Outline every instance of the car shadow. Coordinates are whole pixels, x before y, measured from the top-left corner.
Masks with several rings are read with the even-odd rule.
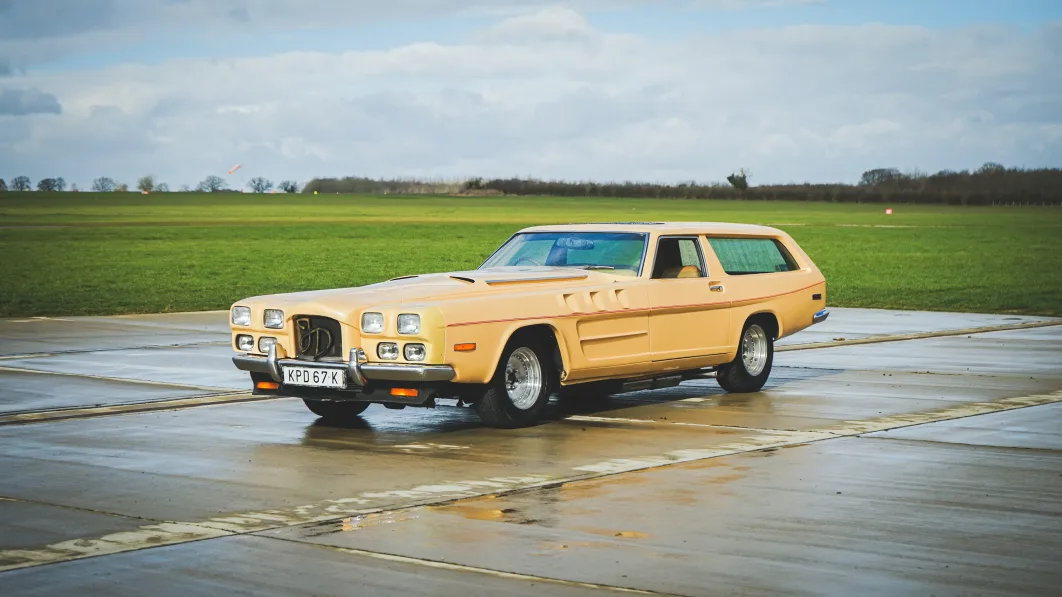
[[[699,407],[712,406],[770,409],[771,392],[792,383],[843,373],[843,369],[784,367],[775,367],[770,379],[761,392],[742,394],[727,393],[712,379],[691,380],[674,387],[634,392],[609,396],[562,400],[555,394],[547,406],[543,417],[536,426],[555,422],[574,415],[591,416],[616,415],[617,412],[642,406],[667,404],[698,398]],[[460,407],[444,402],[434,408],[409,408],[394,410],[375,404],[361,416],[340,422],[319,418],[307,425],[302,444],[336,448],[348,443],[351,448],[358,443],[386,445],[395,437],[407,442],[410,437],[453,434],[487,427],[480,421],[473,407],[466,405]]]

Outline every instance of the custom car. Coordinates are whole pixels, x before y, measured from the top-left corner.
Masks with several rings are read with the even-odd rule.
[[[592,400],[617,393],[673,386],[690,379],[712,377],[729,393],[761,391],[771,372],[775,341],[827,319],[825,278],[791,236],[776,228],[740,224],[681,222],[623,222],[528,227],[513,234],[476,270],[404,276],[358,287],[256,296],[235,302],[229,310],[235,366],[249,373],[254,393],[301,398],[312,413],[335,421],[357,417],[373,403],[390,408],[433,407],[437,401],[450,399],[472,406],[487,425],[513,428],[539,422],[552,394],[563,400]]]

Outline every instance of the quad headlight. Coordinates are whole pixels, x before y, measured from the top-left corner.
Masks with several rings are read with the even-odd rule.
[[[382,342],[377,345],[377,354],[379,358],[386,360],[394,360],[398,358],[398,344],[391,342]]]
[[[420,332],[420,316],[416,314],[400,314],[398,317],[398,332],[405,335],[416,334]]]
[[[384,318],[382,314],[377,312],[367,312],[362,314],[361,327],[363,333],[377,334],[383,332],[384,322]]]
[[[249,326],[251,322],[251,310],[247,307],[238,307],[233,308],[231,312],[231,320],[234,325],[243,326]]]
[[[238,350],[246,352],[251,352],[254,348],[254,341],[253,336],[241,334],[236,336],[236,343]]]
[[[426,353],[425,345],[418,343],[411,343],[409,344],[405,344],[404,349],[404,355],[406,360],[411,361],[425,361]]]
[[[260,337],[258,344],[259,352],[268,354],[270,349],[277,344],[277,339],[273,337]]]
[[[274,329],[282,329],[284,326],[284,313],[282,310],[274,309],[265,309],[263,317],[263,323],[265,328]]]

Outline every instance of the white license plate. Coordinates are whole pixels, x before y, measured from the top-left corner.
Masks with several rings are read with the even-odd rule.
[[[284,380],[285,385],[292,385],[329,388],[346,388],[346,375],[342,370],[334,369],[324,369],[294,366],[283,366]]]

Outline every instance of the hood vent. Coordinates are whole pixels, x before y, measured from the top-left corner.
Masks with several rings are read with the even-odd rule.
[[[508,278],[485,280],[487,284],[492,286],[499,285],[510,285],[536,283],[543,283],[565,281],[585,280],[589,277],[586,275],[570,275],[568,276],[554,276],[523,278]]]
[[[456,276],[451,275],[450,278],[467,283],[471,284],[475,284],[475,279],[466,277]]]

